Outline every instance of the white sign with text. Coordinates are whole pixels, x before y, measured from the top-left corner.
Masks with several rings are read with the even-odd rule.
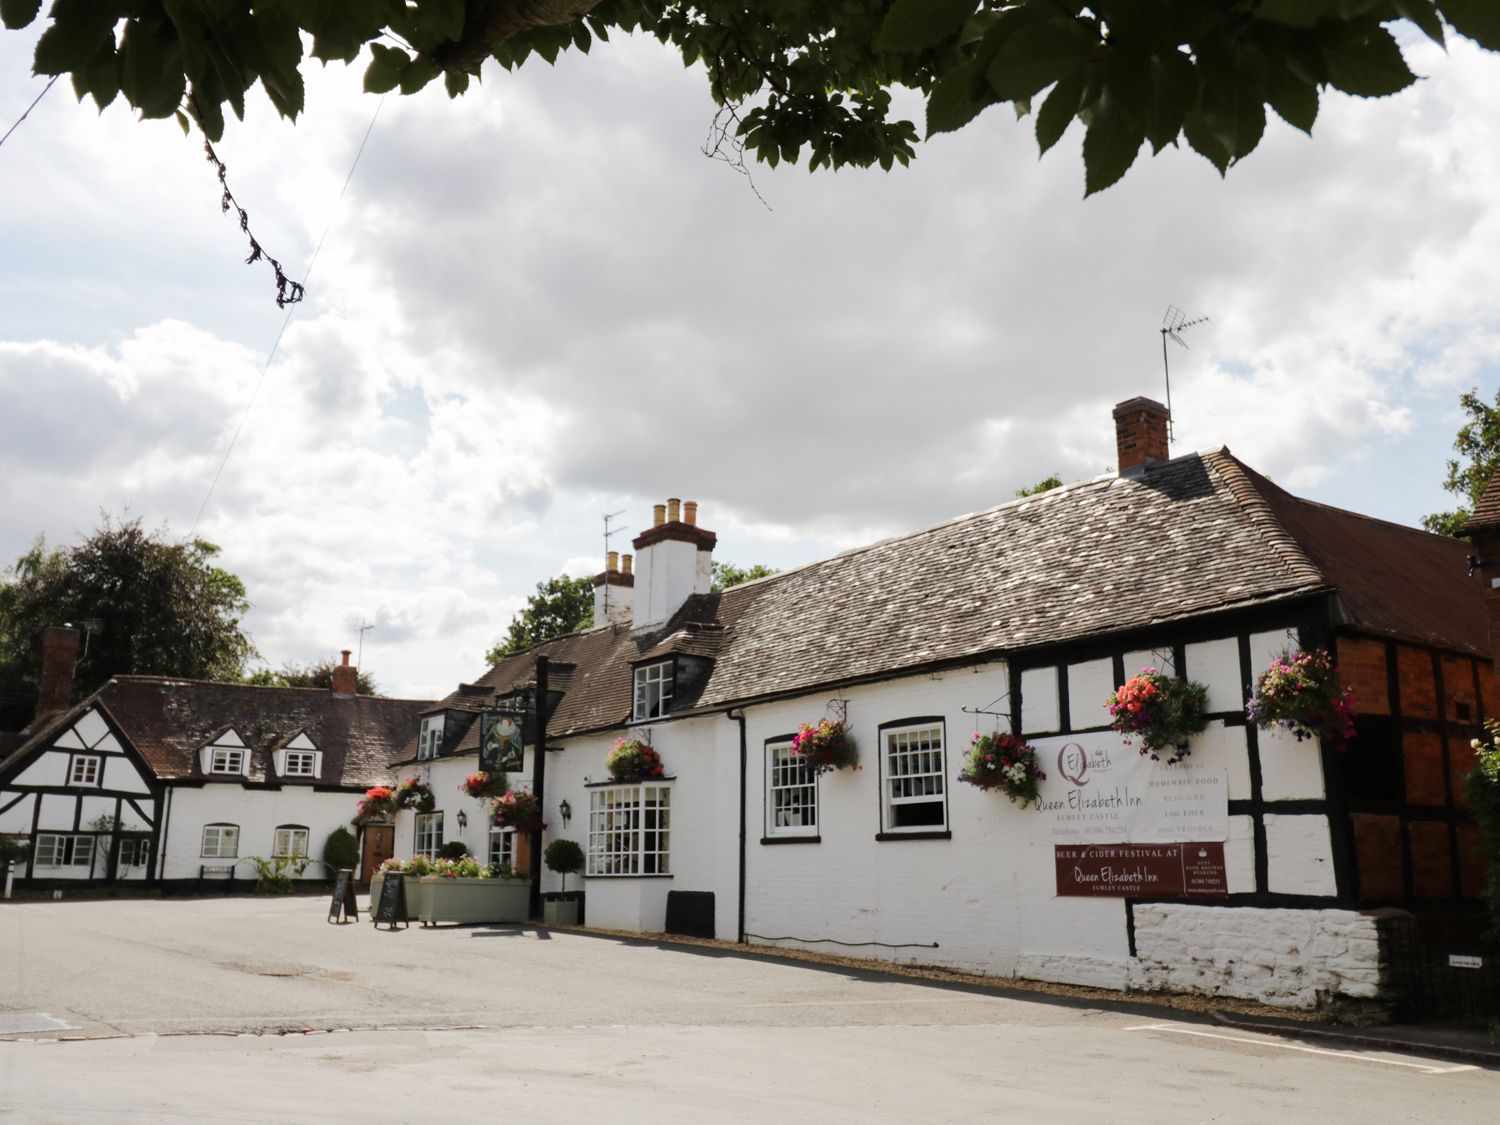
[[[1172,765],[1140,755],[1138,748],[1094,736],[1084,736],[1064,742],[1049,740],[1038,747],[1038,760],[1047,777],[1041,781],[1038,813],[1047,819],[1051,844],[1104,844],[1224,841],[1228,834],[1228,775],[1224,766],[1190,758]]]

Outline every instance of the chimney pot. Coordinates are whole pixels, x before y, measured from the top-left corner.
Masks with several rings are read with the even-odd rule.
[[[352,650],[341,650],[342,660],[342,666],[348,666],[350,662],[350,657],[352,653]]]
[[[681,502],[679,498],[668,498],[667,503],[667,522],[679,522]]]
[[[358,669],[350,665],[351,650],[341,650],[342,658],[342,663],[334,668],[331,679],[331,689],[334,694],[342,696],[352,696],[357,694],[358,688]]]
[[[698,505],[696,501],[687,501],[684,505],[684,522],[691,526],[696,526]]]
[[[633,555],[629,554],[623,554],[622,565],[623,573],[629,575],[633,573]]]
[[[607,572],[615,572],[618,568],[618,552],[614,551],[607,551],[607,563],[606,568]]]
[[[666,516],[666,506],[663,504],[657,504],[653,506],[653,526],[660,526],[665,522]]]

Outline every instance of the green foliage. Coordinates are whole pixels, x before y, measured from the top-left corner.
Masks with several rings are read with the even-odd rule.
[[[32,640],[44,626],[95,622],[75,671],[75,692],[81,697],[117,674],[149,674],[237,682],[255,650],[239,621],[250,606],[239,578],[212,563],[220,548],[201,539],[184,544],[166,542],[161,533],[143,532],[139,521],[116,524],[106,516],[103,526],[77,547],[50,550],[42,538],[0,580],[0,680],[34,682],[39,667]]]
[[[6,865],[12,862],[19,864],[24,861],[30,851],[31,843],[29,839],[6,835],[0,835],[0,875],[3,875]]]
[[[319,660],[303,663],[289,662],[274,670],[267,668],[260,669],[245,677],[245,683],[260,686],[332,689],[333,670],[341,664],[341,658],[326,657]],[[357,690],[360,695],[379,696],[378,685],[371,675],[360,669],[357,673]]]
[[[252,856],[248,859],[257,868],[256,894],[290,894],[294,888],[294,877],[300,877],[307,867],[308,859],[303,856],[277,856],[269,858]]]
[[[756,564],[749,567],[740,567],[731,563],[714,561],[711,565],[712,580],[711,587],[712,591],[718,591],[747,582],[771,576],[780,571],[761,564]]]
[[[1476,766],[1464,780],[1465,791],[1482,833],[1489,862],[1489,874],[1484,894],[1491,916],[1491,936],[1500,940],[1500,720],[1491,719],[1486,724],[1486,738],[1473,740],[1471,744],[1476,754]]]
[[[543,858],[547,868],[562,875],[562,887],[565,892],[567,875],[582,872],[585,865],[585,857],[582,847],[574,840],[563,838],[551,840],[544,851]]]
[[[593,579],[588,577],[577,578],[562,575],[537,584],[536,593],[528,597],[527,604],[512,620],[505,636],[487,653],[486,658],[491,665],[497,663],[505,656],[529,647],[541,641],[589,628],[593,625]]]
[[[1061,487],[1064,483],[1059,474],[1053,473],[1034,484],[1030,486],[1016,490],[1014,494],[1016,498],[1024,498],[1037,495]]]
[[[358,868],[360,858],[359,847],[355,836],[347,827],[339,826],[332,831],[325,842],[323,850],[323,862],[331,876],[340,870],[347,869],[353,870]]]
[[[1023,114],[1040,98],[1036,136],[1044,153],[1076,118],[1084,124],[1085,189],[1091,194],[1119,180],[1149,142],[1153,153],[1182,139],[1223,173],[1260,143],[1268,109],[1300,129],[1311,130],[1323,89],[1371,98],[1396,93],[1416,81],[1400,50],[1401,34],[1416,29],[1442,45],[1450,32],[1500,50],[1500,5],[1491,0],[964,0],[533,0],[527,4],[452,0],[349,0],[310,2],[140,0],[91,3],[62,1],[51,6],[33,58],[37,74],[70,74],[76,94],[104,106],[121,94],[146,117],[167,117],[184,108],[213,140],[222,134],[226,107],[243,118],[246,92],[258,83],[285,117],[302,111],[304,58],[351,63],[364,55],[366,91],[412,94],[441,76],[451,97],[463,93],[488,57],[513,70],[537,57],[551,64],[564,50],[586,51],[615,32],[644,31],[704,68],[713,100],[727,111],[716,120],[752,155],[770,165],[806,158],[810,169],[908,164],[919,136],[912,122],[891,118],[891,90],[899,85],[927,94],[927,135],[962,128],[989,106],[1010,101]],[[40,13],[38,0],[0,0],[5,26],[26,27]]]
[[[450,840],[443,843],[439,849],[439,858],[450,860],[462,859],[469,854],[468,844],[461,840]]]
[[[1460,404],[1470,419],[1459,431],[1453,447],[1461,458],[1448,461],[1444,488],[1468,502],[1456,510],[1431,514],[1423,518],[1423,527],[1432,532],[1452,536],[1463,534],[1472,505],[1477,504],[1490,481],[1500,469],[1500,390],[1496,390],[1495,405],[1486,405],[1475,389],[1461,395]]]

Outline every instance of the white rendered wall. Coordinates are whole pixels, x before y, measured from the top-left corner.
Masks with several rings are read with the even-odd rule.
[[[339,826],[349,827],[361,794],[342,792],[315,792],[310,786],[288,786],[281,789],[247,789],[238,784],[212,783],[199,788],[176,788],[171,791],[166,839],[160,875],[165,880],[197,879],[202,865],[217,866],[235,863],[235,879],[256,879],[256,869],[249,857],[269,858],[273,853],[276,828],[287,824],[308,828],[308,852],[312,859],[320,862],[328,835]],[[201,856],[203,826],[213,823],[235,824],[240,828],[238,856],[235,860]],[[302,878],[325,879],[330,876],[321,862],[308,863]]]

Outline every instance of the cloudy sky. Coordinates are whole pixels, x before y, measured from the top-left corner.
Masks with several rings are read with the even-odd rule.
[[[173,122],[137,122],[119,103],[100,115],[60,82],[0,150],[0,561],[14,561],[37,536],[74,544],[109,514],[216,541],[255,602],[247,625],[268,664],[315,659],[364,642],[364,663],[387,692],[430,699],[483,672],[482,656],[540,578],[600,569],[604,512],[624,511],[622,548],[667,495],[697,500],[723,560],[786,567],[1002,501],[1050,472],[1081,480],[1113,467],[1112,403],[1163,392],[1160,326],[1167,305],[1212,318],[1171,354],[1177,452],[1224,446],[1298,494],[1406,524],[1453,501],[1440,487],[1466,388],[1494,396],[1500,357],[1500,61],[1458,42],[1447,56],[1421,40],[1408,53],[1425,82],[1385,102],[1326,97],[1313,141],[1274,121],[1260,149],[1226,181],[1189,151],[1144,158],[1118,187],[1084,201],[1078,126],[1040,162],[1028,126],[1002,107],[926,146],[908,171],[755,170],[754,185],[700,151],[713,111],[702,76],[653,41],[624,40],[517,75],[487,69],[484,87],[452,103],[436,84],[415,98],[362,96],[359,68],[312,72],[306,116],[293,127],[258,100],[218,147],[260,242],[300,279],[319,244],[306,299],[288,320],[219,200],[213,169]],[[0,129],[38,94],[28,34],[0,33]],[[339,193],[373,117],[368,142],[341,203]],[[210,498],[209,487],[240,422],[244,427]]]

